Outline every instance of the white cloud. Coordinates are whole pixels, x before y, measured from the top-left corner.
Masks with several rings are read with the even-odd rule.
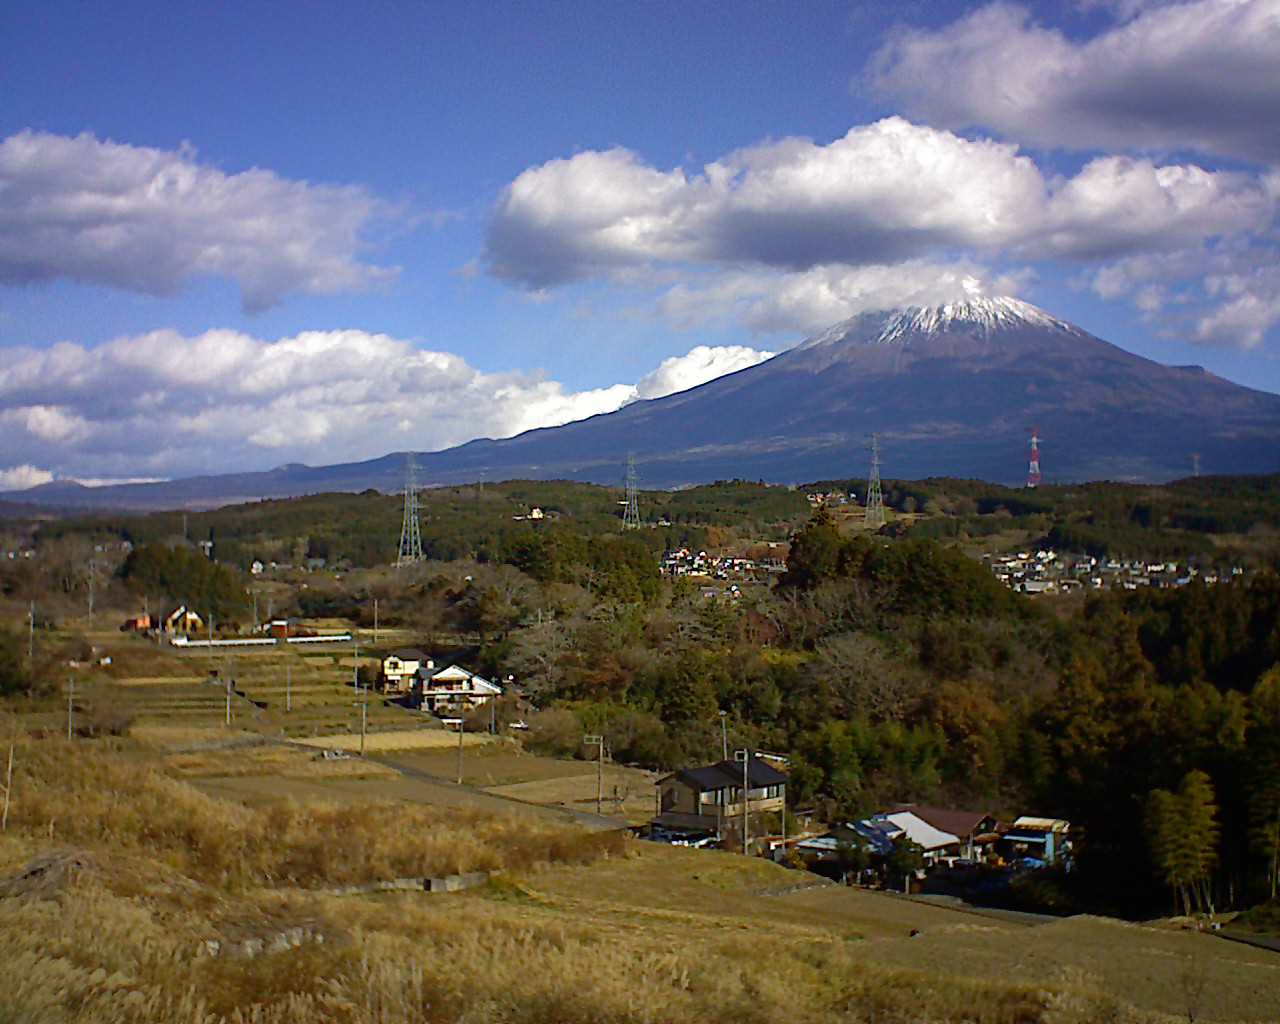
[[[1206,293],[1219,301],[1199,318],[1196,327],[1197,340],[1224,342],[1250,348],[1259,346],[1268,330],[1280,322],[1280,268],[1273,264],[1261,266],[1249,266],[1225,273],[1212,275],[1205,281]]]
[[[1045,172],[1015,145],[971,139],[894,117],[854,129],[826,146],[804,139],[781,139],[732,153],[693,174],[650,167],[629,151],[588,152],[527,169],[508,186],[493,216],[486,251],[491,272],[543,295],[551,288],[584,278],[603,278],[620,287],[639,290],[670,323],[686,328],[729,319],[758,334],[817,329],[867,309],[952,301],[968,277],[980,279],[991,294],[1015,291],[1034,276],[1038,265],[1064,262],[1119,281],[1130,276],[1108,265],[1178,254],[1187,266],[1159,292],[1143,280],[1141,292],[1111,283],[1113,298],[1128,294],[1149,315],[1178,302],[1187,288],[1203,291],[1199,276],[1209,270],[1196,254],[1248,243],[1263,262],[1276,262],[1275,225],[1280,199],[1280,173],[1257,174],[1115,155],[1090,159],[1072,177]],[[1269,328],[1268,303],[1258,299],[1255,277],[1220,286],[1219,302],[1233,306],[1227,320],[1241,329],[1251,314],[1255,322],[1236,336],[1243,345]],[[1197,328],[1191,335],[1206,340],[1226,338],[1227,331]]]
[[[903,104],[907,113],[941,127],[990,129],[1017,140],[1043,146],[1082,149],[1193,151],[1268,162],[1280,160],[1280,131],[1275,116],[1280,99],[1280,0],[1200,0],[1188,3],[1156,4],[1121,0],[1113,5],[1123,20],[1090,39],[1076,40],[1036,22],[1026,7],[1001,2],[985,6],[940,29],[901,32],[881,49],[871,66],[870,80],[882,93]]]
[[[41,469],[29,464],[21,464],[4,469],[0,469],[0,492],[23,490],[51,482],[54,478],[53,474],[47,470]]]
[[[1032,259],[1110,255],[1250,232],[1274,217],[1278,198],[1273,178],[1123,157],[1102,157],[1088,163],[1074,178],[1047,177],[1013,145],[968,140],[952,133],[890,118],[855,129],[825,147],[803,139],[787,139],[741,150],[689,177],[680,169],[665,172],[643,166],[636,155],[622,150],[584,153],[526,170],[508,187],[492,221],[488,242],[489,265],[496,275],[538,290],[586,277],[626,273],[657,264],[767,267],[789,271],[893,265],[959,250],[989,256],[1012,251]]]
[[[291,181],[257,168],[232,175],[198,161],[190,146],[173,151],[113,143],[85,133],[74,138],[26,130],[0,141],[0,282],[12,284],[67,279],[154,294],[171,294],[192,278],[213,274],[236,280],[248,309],[262,309],[295,292],[318,294],[364,289],[394,276],[395,271],[360,261],[361,235],[380,206],[364,189]]]
[[[777,353],[739,345],[714,347],[699,345],[683,356],[667,358],[654,370],[641,379],[633,390],[638,399],[653,399],[695,387],[725,375],[753,366],[770,358]]]
[[[1013,294],[1025,288],[1031,279],[1028,270],[997,273],[974,261],[937,264],[919,259],[902,263],[853,268],[834,264],[791,273],[768,270],[728,270],[693,276],[668,288],[658,299],[658,312],[680,328],[693,329],[720,322],[738,322],[757,335],[811,334],[859,313],[889,307],[916,306],[964,300],[975,290],[992,295]]]
[[[856,128],[826,146],[793,137],[734,152],[690,178],[680,168],[665,172],[646,166],[629,151],[588,152],[526,170],[505,190],[491,224],[487,248],[489,267],[497,276],[537,289],[657,261],[760,265],[796,270],[832,263],[868,265],[917,257],[942,247],[961,246],[993,250],[1019,238],[1024,223],[1042,217],[1046,186],[1036,165],[1010,145],[972,140],[893,118]]]
[[[524,373],[482,373],[454,354],[421,349],[406,340],[360,331],[313,331],[269,342],[236,331],[215,330],[191,338],[169,330],[118,339],[92,349],[64,342],[49,349],[0,348],[0,465],[24,463],[9,472],[18,481],[67,477],[96,480],[187,476],[298,461],[320,464],[375,457],[398,448],[437,449],[483,436],[500,437],[615,410],[629,402],[686,388],[766,358],[770,354],[743,347],[697,348],[685,356],[668,360],[640,382],[572,392],[559,382]]]
[[[1087,285],[1103,299],[1129,299],[1162,334],[1191,340],[1251,349],[1262,345],[1268,332],[1280,323],[1280,267],[1271,248],[1241,241],[1128,257],[1107,263],[1091,275]]]

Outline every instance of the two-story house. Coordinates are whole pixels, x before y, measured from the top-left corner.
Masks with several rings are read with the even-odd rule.
[[[764,813],[781,813],[785,808],[785,792],[787,776],[753,754],[746,763],[746,783],[744,796],[744,763],[730,760],[702,767],[679,770],[658,780],[658,813],[652,822],[655,827],[680,832],[709,832],[727,839],[734,834],[740,842],[744,803],[750,831],[760,827],[751,818]]]
[[[425,669],[429,671],[434,669],[434,663],[422,651],[415,648],[402,648],[392,652],[382,660],[382,681],[384,691],[390,693],[406,693],[410,691],[421,670]]]
[[[455,664],[437,671],[422,671],[418,682],[414,683],[414,692],[421,695],[421,708],[432,713],[442,712],[457,713],[468,712],[503,694],[501,687],[475,673]]]

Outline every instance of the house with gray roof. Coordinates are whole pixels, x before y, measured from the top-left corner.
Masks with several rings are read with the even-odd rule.
[[[658,780],[658,813],[652,821],[653,827],[678,832],[709,832],[727,839],[735,832],[740,842],[744,803],[749,828],[756,831],[750,819],[765,813],[780,813],[784,811],[787,776],[756,755],[751,755],[745,763],[745,787],[743,762],[728,760],[701,767],[681,769]]]

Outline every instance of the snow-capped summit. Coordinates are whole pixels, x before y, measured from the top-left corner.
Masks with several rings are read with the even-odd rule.
[[[900,343],[913,335],[928,335],[973,328],[986,332],[1032,327],[1055,329],[1081,335],[1079,329],[1029,303],[1010,296],[988,297],[972,293],[964,299],[946,304],[862,313],[836,324],[798,346],[802,350],[839,342],[853,341],[868,344]]]

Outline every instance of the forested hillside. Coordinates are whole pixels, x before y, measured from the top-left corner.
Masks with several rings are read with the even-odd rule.
[[[397,573],[386,568],[399,534],[401,499],[372,493],[258,503],[185,517],[188,538],[213,540],[215,565],[182,541],[183,514],[69,520],[39,524],[33,557],[0,562],[0,591],[12,626],[37,602],[36,635],[72,636],[85,615],[86,564],[96,563],[98,604],[135,612],[142,599],[192,601],[248,628],[251,586],[276,614],[334,617],[370,626],[376,599],[382,625],[406,631],[429,649],[467,650],[471,666],[495,679],[513,676],[538,709],[527,741],[536,749],[577,756],[585,733],[604,733],[615,759],[667,769],[720,756],[722,715],[729,742],[790,755],[792,799],[835,822],[910,800],[1069,818],[1076,830],[1079,869],[1040,897],[1056,905],[1152,914],[1173,899],[1243,905],[1272,891],[1280,855],[1280,600],[1277,477],[1189,480],[1159,488],[1094,485],[1025,491],[954,479],[884,484],[891,522],[878,536],[862,529],[858,481],[825,482],[799,491],[740,482],[641,496],[644,529],[620,531],[617,490],[574,484],[512,482],[423,492],[423,538],[429,559]],[[1243,572],[1221,583],[1033,599],[1006,589],[968,551],[976,540],[1034,544],[1093,537],[1105,552],[1242,560]],[[745,575],[739,588],[659,575],[660,553],[681,546],[787,552],[786,572]],[[58,653],[41,639],[30,664],[13,634],[0,643],[0,671],[7,691],[38,692],[55,684]],[[281,569],[252,578],[241,568],[254,558],[292,563],[322,558],[325,570]]]

